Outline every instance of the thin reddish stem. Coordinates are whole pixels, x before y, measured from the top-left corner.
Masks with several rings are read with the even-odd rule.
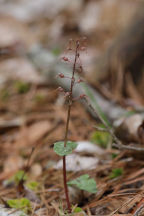
[[[68,100],[68,108],[67,117],[65,133],[64,143],[64,147],[66,147],[67,142],[68,138],[69,120],[70,121],[71,108],[73,100],[73,88],[75,81],[75,76],[74,78],[76,68],[76,64],[78,56],[79,42],[78,40],[76,43],[75,57],[73,67],[72,75],[71,79],[71,83],[70,92]],[[71,211],[71,207],[69,199],[68,187],[67,184],[66,167],[66,156],[63,156],[63,176],[64,184],[65,196],[66,196],[67,206],[70,213]]]
[[[66,198],[67,206],[69,213],[71,213],[71,206],[69,198],[69,194],[68,189],[67,182],[66,167],[66,156],[63,156],[63,178],[64,186],[65,194]]]

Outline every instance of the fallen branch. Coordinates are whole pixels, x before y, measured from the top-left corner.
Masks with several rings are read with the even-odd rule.
[[[102,127],[102,129],[98,128],[99,130],[107,132],[111,135],[115,142],[115,143],[112,144],[112,146],[117,148],[119,149],[123,149],[137,151],[143,151],[144,153],[144,148],[135,146],[127,145],[122,144],[122,143],[116,136],[113,130],[112,129],[102,117],[98,111],[91,105],[86,97],[83,98],[83,99],[88,106],[95,115],[98,116],[98,117],[105,127],[104,131]],[[137,143],[136,145],[138,145]]]
[[[144,152],[144,148],[142,147],[138,147],[135,145],[139,145],[140,144],[136,144],[132,146],[133,145],[125,145],[121,144],[121,145],[114,143],[113,142],[112,146],[120,149],[131,150],[133,151]]]

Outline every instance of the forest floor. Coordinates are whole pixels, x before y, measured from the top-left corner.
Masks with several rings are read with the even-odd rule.
[[[0,114],[1,120],[0,125],[1,129],[0,146],[0,167],[1,171],[0,176],[0,196],[2,200],[14,199],[24,196],[31,200],[33,212],[37,212],[38,215],[57,215],[62,202],[65,203],[63,184],[62,169],[56,169],[55,166],[60,159],[53,150],[53,145],[56,141],[63,140],[66,120],[67,107],[54,87],[30,85],[25,83],[25,88],[20,81],[14,81],[7,84],[1,93],[0,107]],[[75,153],[81,156],[98,158],[98,162],[93,169],[74,171],[69,171],[67,175],[69,181],[83,174],[88,174],[96,180],[97,188],[98,192],[95,194],[75,192],[72,202],[76,203],[90,215],[134,215],[134,213],[143,203],[144,161],[139,159],[141,157],[124,150],[120,151],[109,147],[99,152],[85,152]],[[75,102],[72,111],[70,123],[69,139],[75,141],[90,141],[95,130],[93,127],[97,122],[85,110],[79,102]],[[15,181],[13,180],[26,165],[30,157],[29,170],[26,172],[27,178],[25,185],[31,182],[37,182],[39,186],[36,191],[19,191]],[[122,173],[116,175],[112,178],[110,177],[114,169],[118,170],[122,169]],[[33,147],[35,149],[31,158],[30,155]]]

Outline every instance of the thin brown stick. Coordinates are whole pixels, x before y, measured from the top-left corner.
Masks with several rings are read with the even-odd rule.
[[[116,215],[114,214],[122,208],[122,207],[126,206],[133,200],[134,200],[135,197],[131,198],[125,203],[115,210],[110,214],[108,215],[111,216]]]
[[[24,181],[23,180],[30,167],[30,161],[32,156],[35,149],[36,148],[32,147],[29,157],[27,161],[27,165],[25,167],[24,172],[20,181]]]
[[[136,211],[133,216],[139,216],[141,214],[139,214],[142,210],[144,208],[144,204],[140,206]]]
[[[88,106],[92,111],[95,115],[97,115],[101,122],[103,123],[107,130],[107,132],[109,132],[117,144],[121,145],[121,141],[116,137],[113,131],[104,120],[96,109],[91,105],[86,97],[82,98],[84,99]]]
[[[116,143],[113,143],[112,146],[117,148],[122,149],[134,151],[140,152],[144,152],[144,148],[136,146],[132,145],[134,146],[130,145],[126,145],[122,144],[120,145]],[[138,145],[140,144],[135,144]]]
[[[114,139],[115,143],[112,144],[112,146],[117,148],[122,149],[137,151],[143,151],[144,153],[144,148],[136,146],[130,146],[132,145],[127,146],[122,144],[122,143],[116,136],[113,131],[104,120],[96,109],[91,105],[86,97],[83,97],[85,98],[81,98],[86,102],[88,106],[95,115],[97,115],[100,120],[104,125],[106,128],[104,130],[99,128],[95,127],[96,128],[99,130],[107,131],[112,137]]]

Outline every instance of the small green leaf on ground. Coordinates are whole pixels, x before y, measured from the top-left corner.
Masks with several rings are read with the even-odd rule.
[[[7,201],[7,203],[9,206],[9,207],[23,210],[25,213],[29,212],[31,209],[31,204],[29,200],[25,198],[21,198],[19,199],[11,199]]]
[[[66,147],[64,147],[64,141],[60,141],[55,143],[54,144],[54,150],[56,153],[57,154],[60,156],[65,156],[71,154],[73,150],[77,147],[78,144],[76,142],[68,141],[67,142]]]
[[[38,189],[39,185],[39,183],[35,181],[30,181],[32,182],[28,182],[26,185],[28,189],[29,188],[31,190],[36,191]]]
[[[116,153],[112,153],[111,157],[112,155],[112,159],[114,159],[119,155]]]
[[[136,111],[132,110],[128,111],[123,115],[126,117],[132,116],[132,115],[136,114]]]
[[[45,100],[45,96],[39,93],[40,94],[36,94],[34,98],[34,101],[38,103],[43,102]]]
[[[11,178],[14,179],[15,183],[17,184],[23,179],[25,182],[27,179],[27,175],[23,173],[25,172],[22,170],[19,171]]]
[[[10,96],[10,94],[8,90],[6,89],[1,89],[0,96],[0,97],[2,101],[6,101]]]
[[[30,88],[30,84],[28,83],[26,83],[22,81],[16,81],[14,84],[15,90],[16,88],[17,93],[24,94],[22,93],[27,93],[28,92]]]
[[[88,174],[84,174],[86,175],[83,175],[79,177],[74,180],[68,182],[67,184],[70,186],[74,185],[78,187],[79,189],[87,191],[91,193],[95,193],[97,192],[97,188],[95,180],[92,178],[90,178]]]
[[[114,168],[109,176],[111,179],[117,178],[118,177],[122,175],[123,173],[123,168],[115,168],[115,170]]]
[[[25,174],[24,176],[24,172],[25,171],[21,170],[19,171],[11,177],[8,179],[4,181],[4,185],[6,186],[10,185],[14,183],[15,183],[17,186],[22,179],[25,181],[27,180],[27,175]]]
[[[73,212],[76,213],[82,212],[84,210],[82,208],[78,207],[76,207]]]
[[[106,148],[111,140],[111,135],[107,132],[100,131],[96,130],[96,131],[92,133],[91,137],[91,141],[94,143],[95,143],[101,147]]]
[[[53,47],[52,54],[55,56],[59,56],[61,52],[60,48],[56,47],[54,49]]]

